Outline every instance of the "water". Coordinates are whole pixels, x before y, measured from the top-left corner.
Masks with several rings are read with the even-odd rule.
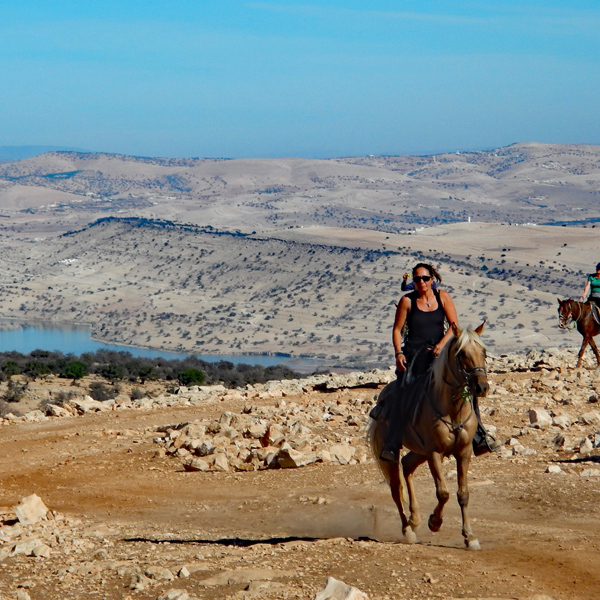
[[[91,339],[89,328],[79,326],[59,326],[47,324],[39,325],[20,324],[12,322],[8,323],[4,322],[0,326],[9,327],[0,331],[0,352],[15,351],[23,354],[27,354],[34,350],[60,351],[65,354],[80,355],[87,352],[94,352],[101,350],[126,351],[137,357],[176,359],[184,359],[193,353],[184,354],[130,346],[105,344]],[[215,362],[223,360],[229,361],[235,364],[242,363],[254,365],[269,366],[287,363],[293,368],[292,363],[297,364],[298,361],[289,357],[258,355],[202,355],[194,353],[196,357],[207,362]]]

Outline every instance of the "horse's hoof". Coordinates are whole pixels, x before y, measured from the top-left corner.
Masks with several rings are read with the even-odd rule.
[[[434,515],[430,515],[429,519],[428,520],[428,525],[429,529],[433,532],[438,532],[441,528],[442,524],[442,520],[440,518],[439,521],[434,518]]]
[[[481,547],[479,542],[476,538],[471,540],[465,540],[466,545],[467,549],[473,551],[477,551],[481,550]]]
[[[405,541],[405,543],[410,544],[414,544],[418,542],[417,537],[415,532],[411,529],[407,529],[404,533]]]

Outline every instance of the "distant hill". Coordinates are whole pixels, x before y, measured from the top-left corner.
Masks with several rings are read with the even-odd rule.
[[[489,151],[461,152],[424,156],[372,156],[329,159],[247,159],[153,158],[100,153],[52,152],[0,166],[0,210],[60,210],[76,209],[83,223],[108,214],[157,218],[223,227],[245,227],[247,231],[312,226],[355,228],[397,233],[418,227],[469,221],[550,224],[592,224],[600,220],[600,146],[521,143]]]
[[[34,157],[45,153],[63,151],[73,151],[84,152],[84,150],[72,148],[73,147],[45,146],[0,146],[0,162],[10,162]]]

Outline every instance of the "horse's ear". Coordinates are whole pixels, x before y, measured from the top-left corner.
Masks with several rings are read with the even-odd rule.
[[[557,300],[560,306],[561,302],[562,302],[560,298],[557,298]]]
[[[461,331],[456,323],[452,323],[452,330],[455,337],[457,338],[460,336],[461,332]]]
[[[484,329],[484,328],[486,321],[485,319],[480,326],[475,329],[475,333],[476,333],[479,335],[481,335]]]

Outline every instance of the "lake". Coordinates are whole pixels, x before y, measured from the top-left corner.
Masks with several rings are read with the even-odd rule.
[[[192,354],[198,358],[207,362],[216,362],[222,360],[230,361],[235,364],[244,363],[253,365],[270,366],[278,364],[287,364],[291,368],[304,371],[317,369],[321,361],[278,356],[256,355],[203,355],[189,352],[185,354],[130,346],[105,344],[91,339],[89,329],[82,326],[75,326],[45,324],[33,325],[4,321],[0,321],[0,352],[15,351],[25,354],[37,349],[51,351],[60,351],[66,354],[80,355],[86,352],[93,352],[104,349],[109,350],[130,352],[133,356],[155,358],[160,357],[168,359],[183,359]]]

